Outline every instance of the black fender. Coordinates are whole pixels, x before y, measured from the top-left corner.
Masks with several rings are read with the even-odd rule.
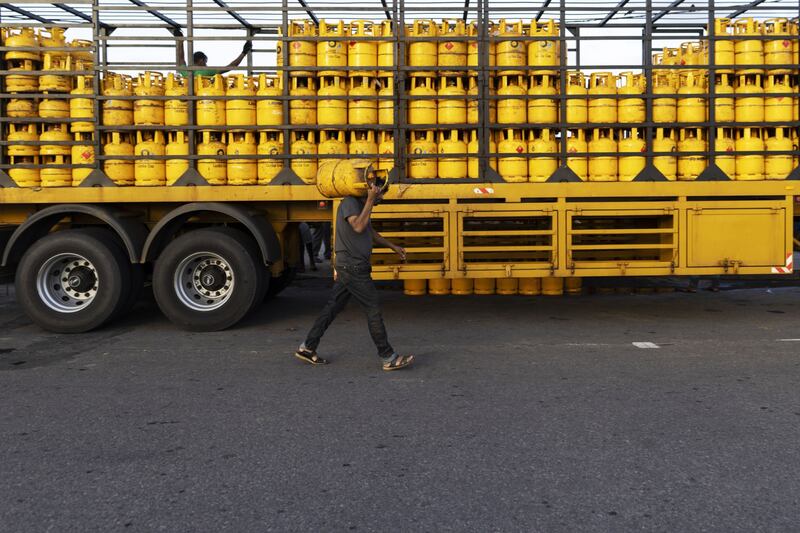
[[[17,227],[5,246],[2,261],[2,266],[17,263],[30,245],[50,232],[55,225],[67,216],[77,214],[86,215],[97,219],[112,229],[122,241],[132,263],[138,263],[147,235],[147,230],[143,223],[132,215],[114,206],[86,204],[61,204],[47,207],[31,215],[24,223]]]
[[[191,217],[203,212],[218,213],[231,218],[242,224],[254,238],[262,255],[264,263],[268,266],[280,260],[282,256],[281,247],[276,232],[263,213],[257,212],[246,206],[219,202],[196,202],[181,206],[171,211],[160,220],[148,235],[142,253],[142,262],[154,261],[174,235]]]

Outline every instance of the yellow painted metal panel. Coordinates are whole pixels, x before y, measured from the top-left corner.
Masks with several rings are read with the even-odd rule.
[[[786,210],[781,208],[751,209],[689,209],[688,214],[688,267],[735,266],[783,266],[786,261]]]

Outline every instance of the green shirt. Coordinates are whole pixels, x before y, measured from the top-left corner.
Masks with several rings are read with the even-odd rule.
[[[221,72],[218,70],[197,70],[193,72],[195,76],[214,76]],[[189,78],[190,71],[182,70],[178,70],[178,73],[185,77]]]

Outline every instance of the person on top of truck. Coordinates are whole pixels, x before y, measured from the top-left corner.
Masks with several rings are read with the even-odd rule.
[[[244,45],[240,54],[224,69],[202,69],[194,71],[195,76],[211,76],[224,73],[240,65],[242,61],[252,49],[252,41],[247,40]],[[176,63],[177,67],[187,67],[183,43],[182,39],[176,39]],[[207,66],[208,58],[204,52],[200,51],[195,51],[193,55],[193,66],[199,67],[203,67]],[[179,27],[171,30],[175,37],[182,37],[183,34]],[[178,72],[185,77],[189,76],[189,70],[179,70]]]
[[[399,355],[389,343],[378,301],[378,293],[371,277],[371,258],[373,243],[393,250],[404,262],[406,255],[404,248],[390,242],[373,229],[370,220],[373,207],[381,201],[383,193],[373,178],[366,199],[350,196],[344,198],[339,206],[336,219],[334,285],[332,294],[324,309],[313,325],[305,341],[295,353],[295,357],[313,365],[323,365],[329,362],[317,355],[316,350],[325,331],[352,297],[359,303],[366,314],[371,337],[383,362],[382,368],[386,372],[408,367],[415,357]]]

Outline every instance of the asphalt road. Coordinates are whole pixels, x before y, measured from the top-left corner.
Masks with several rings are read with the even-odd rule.
[[[487,297],[406,297],[396,290],[382,291],[388,330],[397,348],[418,355],[418,364],[410,371],[382,374],[358,308],[347,309],[322,345],[333,365],[308,368],[290,356],[325,299],[317,280],[287,291],[234,331],[194,335],[176,330],[161,317],[152,300],[143,302],[134,316],[104,330],[76,337],[43,333],[20,314],[11,293],[0,296],[0,530],[5,531],[628,531],[798,531],[800,516],[800,288],[726,290],[719,293],[598,295],[563,298]]]

